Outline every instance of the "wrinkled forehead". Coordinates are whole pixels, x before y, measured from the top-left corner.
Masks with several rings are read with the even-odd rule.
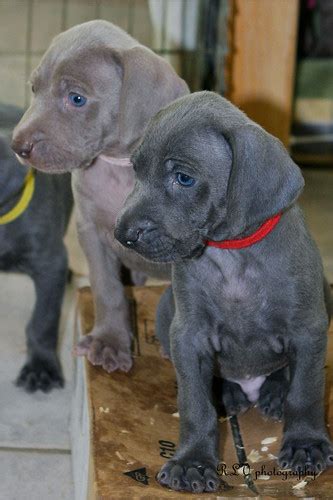
[[[81,48],[77,50],[73,47],[62,52],[57,45],[50,47],[35,70],[31,73],[30,82],[36,86],[50,85],[50,83],[56,84],[65,81],[75,84],[83,85],[88,91],[100,86],[103,84],[112,71],[111,66],[103,63],[105,58],[102,50],[89,49]],[[120,72],[117,65],[114,63],[113,68],[116,73]]]
[[[226,139],[214,129],[212,125],[205,123],[201,125],[200,121],[194,122],[190,119],[175,121],[171,115],[170,121],[164,120],[154,122],[145,135],[141,144],[132,157],[133,163],[139,165],[142,163],[159,166],[168,159],[183,161],[190,164],[210,163],[212,165],[218,161],[230,160],[232,155],[231,149]]]

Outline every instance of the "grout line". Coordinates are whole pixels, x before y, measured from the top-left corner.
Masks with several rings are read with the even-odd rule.
[[[69,455],[71,454],[71,450],[61,449],[52,448],[48,449],[48,448],[43,449],[41,448],[19,447],[4,446],[0,446],[0,452],[17,452],[41,454],[54,454]]]
[[[28,80],[30,76],[31,71],[32,53],[32,41],[33,23],[33,19],[34,5],[33,0],[29,0],[28,3],[27,27],[26,40],[26,46],[24,56],[25,54],[25,73],[24,102],[24,106],[28,108],[29,104],[31,94],[30,87],[28,84]]]
[[[166,37],[167,25],[168,17],[167,19],[168,11],[167,2],[163,2],[162,4],[161,23],[161,50],[164,51],[165,49],[166,41]]]
[[[101,0],[95,0],[95,19],[100,19],[101,15]]]
[[[134,36],[134,26],[135,10],[135,6],[133,2],[133,0],[128,0],[128,7],[127,26],[127,32],[132,36]]]
[[[68,0],[62,0],[61,17],[61,31],[65,31],[67,26],[67,22],[68,6]]]

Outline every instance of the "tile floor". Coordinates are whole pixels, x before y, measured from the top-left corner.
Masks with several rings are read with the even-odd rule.
[[[1,321],[0,344],[0,468],[1,472],[0,491],[0,499],[13,500],[36,500],[42,498],[46,500],[73,500],[74,494],[71,467],[69,423],[73,384],[73,370],[74,366],[71,351],[73,342],[74,322],[74,285],[69,285],[66,292],[61,323],[60,354],[66,382],[65,388],[46,394],[40,392],[30,395],[12,384],[25,359],[25,348],[24,327],[30,316],[34,297],[33,287],[28,277],[14,274],[0,274],[0,315]]]
[[[0,468],[1,472],[0,491],[0,499],[13,500],[36,500],[42,498],[46,500],[74,500],[69,437],[69,422],[71,399],[73,384],[73,367],[74,361],[71,355],[74,327],[76,279],[67,289],[61,324],[61,357],[67,383],[65,390],[58,390],[46,395],[39,393],[29,396],[12,384],[24,360],[25,350],[24,327],[30,315],[34,294],[32,285],[26,276],[0,274],[0,317],[1,321],[0,342]],[[325,270],[329,279],[333,284],[333,169],[306,168],[303,172],[307,184],[301,201],[309,224],[323,256]],[[72,267],[81,275],[86,273],[86,265],[82,254],[79,250],[72,224],[67,240],[71,258]]]

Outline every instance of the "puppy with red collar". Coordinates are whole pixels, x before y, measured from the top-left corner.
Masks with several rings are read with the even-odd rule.
[[[200,92],[179,99],[159,112],[152,120],[132,159],[136,174],[135,188],[127,200],[116,228],[115,238],[149,260],[172,263],[172,290],[167,291],[159,306],[158,332],[165,350],[170,352],[177,373],[180,422],[179,446],[176,455],[164,465],[158,476],[159,483],[176,490],[215,491],[220,485],[216,469],[219,460],[217,415],[212,400],[212,377],[217,369],[225,381],[223,399],[229,415],[242,412],[255,403],[264,415],[284,420],[284,435],[278,463],[283,467],[299,471],[308,470],[318,472],[333,464],[333,449],[324,423],[324,369],[329,312],[329,290],[324,278],[320,255],[308,231],[297,201],[304,184],[301,173],[279,141],[265,131],[224,98],[210,92]]]

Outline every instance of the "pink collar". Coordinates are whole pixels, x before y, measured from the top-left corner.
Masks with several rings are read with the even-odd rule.
[[[223,249],[239,249],[247,247],[252,245],[260,241],[271,232],[278,223],[282,215],[283,214],[277,214],[264,222],[256,231],[247,237],[230,240],[215,241],[209,240],[206,241],[206,245],[215,247]]]
[[[129,157],[125,157],[121,158],[113,157],[102,154],[100,154],[99,157],[102,160],[114,166],[125,167],[132,167],[132,164]]]

